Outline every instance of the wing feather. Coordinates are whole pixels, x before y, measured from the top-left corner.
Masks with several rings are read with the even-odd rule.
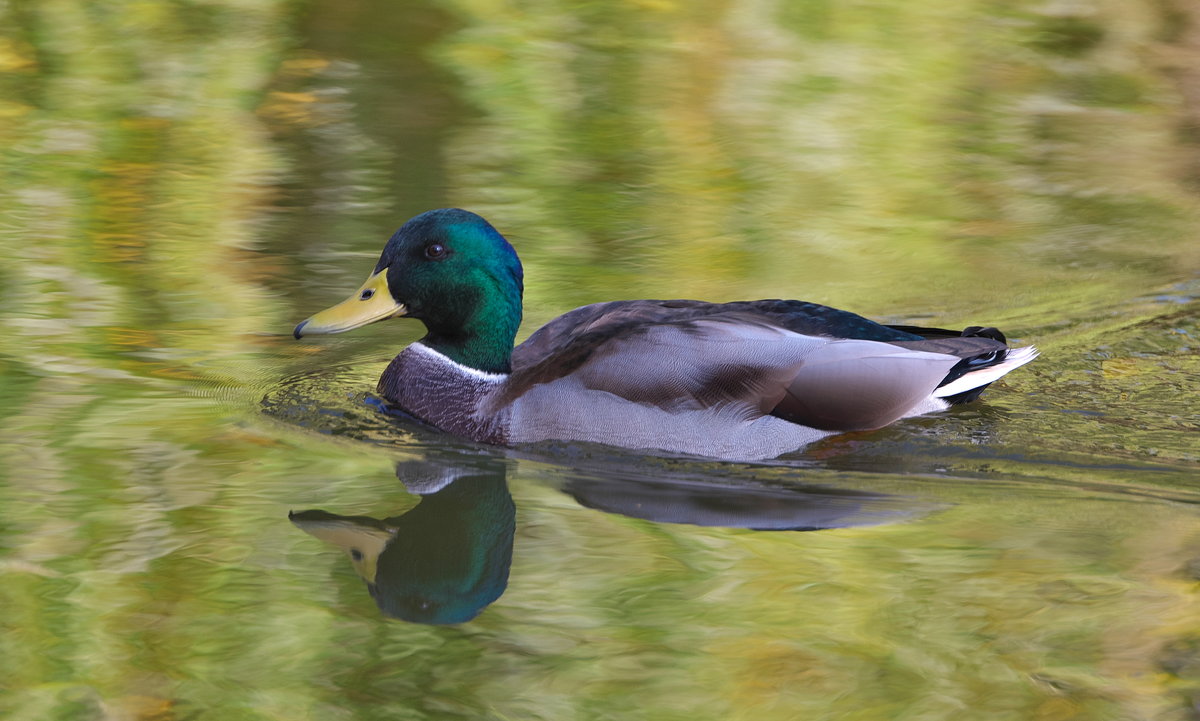
[[[928,397],[959,359],[952,355],[918,351],[878,341],[834,339],[797,333],[755,318],[731,314],[697,319],[630,326],[613,322],[602,313],[588,318],[583,312],[574,321],[583,332],[559,346],[557,353],[516,373],[510,387],[525,389],[566,378],[588,390],[605,391],[623,399],[677,413],[718,409],[748,419],[769,415],[825,431],[877,428],[900,418]]]
[[[928,398],[948,372],[959,362],[959,358],[945,354],[914,351],[889,344],[855,340],[832,342],[800,370],[789,385],[785,397],[773,410],[773,416],[818,429],[845,431],[879,428],[903,417]]]

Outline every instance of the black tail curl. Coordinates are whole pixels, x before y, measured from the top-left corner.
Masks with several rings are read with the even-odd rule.
[[[971,326],[959,331],[947,329],[900,325],[888,325],[889,328],[921,336],[927,339],[961,337],[977,337],[991,339],[1007,345],[1007,339],[1003,332],[994,327]],[[1002,362],[1007,358],[1007,349],[997,349],[990,352],[964,359],[952,368],[939,386],[943,386],[973,371]],[[941,399],[952,405],[971,402],[977,399],[990,384],[990,383]]]

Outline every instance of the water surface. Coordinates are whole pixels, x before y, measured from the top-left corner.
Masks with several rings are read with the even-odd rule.
[[[0,332],[0,679],[0,717],[15,719],[1108,719],[1200,719],[1200,467],[1198,449],[1200,19],[1189,3],[757,2],[538,4],[232,1],[183,4],[52,1],[0,5]],[[481,212],[512,240],[526,266],[526,334],[577,304],[620,298],[803,298],[900,324],[997,326],[1044,356],[989,389],[983,402],[871,432],[834,437],[771,464],[731,464],[559,443],[505,452],[457,442],[382,412],[372,386],[391,355],[421,334],[415,322],[393,321],[341,336],[294,342],[291,326],[358,287],[386,238],[409,215],[443,205]],[[302,521],[340,518],[369,551],[360,558],[305,532]]]

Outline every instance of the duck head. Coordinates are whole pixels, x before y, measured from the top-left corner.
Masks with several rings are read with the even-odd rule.
[[[422,321],[428,332],[421,342],[455,361],[484,372],[508,373],[513,340],[520,323],[524,273],[514,249],[492,225],[476,214],[460,209],[443,209],[426,212],[411,219],[391,236],[369,278],[348,299],[303,321],[293,331],[297,339],[306,335],[339,333],[393,317],[411,317]]]

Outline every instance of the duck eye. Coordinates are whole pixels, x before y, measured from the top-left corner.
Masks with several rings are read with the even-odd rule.
[[[354,561],[361,561],[363,558],[363,553],[359,549],[353,548],[350,551],[350,555]]]
[[[438,243],[434,243],[427,246],[424,251],[425,256],[429,259],[435,260],[439,260],[447,256],[448,252],[447,248],[442,244]]]
[[[367,300],[371,298],[375,293],[375,289],[364,289],[360,295],[360,300]]]

